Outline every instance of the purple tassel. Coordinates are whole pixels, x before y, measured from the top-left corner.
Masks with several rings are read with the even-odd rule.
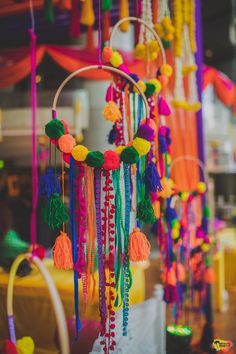
[[[144,180],[147,190],[151,192],[161,191],[162,190],[162,186],[160,181],[160,177],[156,168],[155,164],[151,161],[146,169],[144,173]]]
[[[45,175],[40,177],[39,190],[39,195],[42,197],[46,196],[47,198],[51,198],[55,193],[59,194],[61,193],[61,189],[59,181],[55,171],[53,168],[48,168],[46,171]]]
[[[168,150],[168,148],[165,137],[160,134],[158,136],[159,149],[161,154],[166,153]]]
[[[112,130],[111,128],[111,130],[108,135],[108,143],[112,145],[113,144],[115,143],[116,139],[116,127],[114,123]]]
[[[144,125],[140,125],[137,132],[136,136],[147,140],[151,142],[152,141],[153,141],[155,137],[155,133],[153,129],[147,124],[142,124]]]

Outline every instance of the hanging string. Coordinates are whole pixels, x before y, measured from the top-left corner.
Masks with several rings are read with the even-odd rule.
[[[74,266],[76,264],[78,256],[77,251],[76,229],[74,213],[74,172],[75,160],[71,156],[70,163],[70,225],[72,237],[73,259]],[[79,282],[78,273],[75,269],[74,272],[74,303],[76,322],[76,335],[78,338],[78,334],[81,328],[81,324],[79,314]]]
[[[101,43],[101,0],[99,0],[98,3],[98,65],[100,68],[102,64],[102,60]]]
[[[34,16],[33,5],[32,0],[30,0],[30,5],[31,27],[29,30],[30,39],[31,55],[31,105],[32,119],[31,117],[32,123],[32,200],[31,223],[31,243],[33,247],[34,252],[37,236],[37,213],[38,191],[38,182],[37,159],[37,153],[36,130],[36,115],[37,99],[36,76],[36,36],[34,31],[35,29],[35,21]]]
[[[62,157],[61,161],[62,171],[62,199],[64,205],[65,202],[65,172],[64,163],[63,154]],[[62,227],[64,233],[65,231],[65,223],[63,221]]]

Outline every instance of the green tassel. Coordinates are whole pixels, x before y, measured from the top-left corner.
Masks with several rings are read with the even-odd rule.
[[[137,217],[138,219],[146,224],[153,224],[156,220],[155,214],[149,197],[145,196],[144,199],[139,202],[137,208]]]
[[[112,1],[110,0],[102,0],[101,8],[102,12],[110,11],[112,6]]]
[[[52,0],[44,0],[44,17],[46,22],[53,23],[54,21],[54,9],[52,4]]]
[[[45,222],[52,229],[60,228],[62,224],[67,222],[69,217],[67,213],[63,202],[59,195],[60,194],[55,193],[47,202],[46,206],[43,210],[43,218]]]
[[[205,205],[204,207],[203,214],[205,218],[209,219],[211,217],[211,213],[210,209],[208,205]]]

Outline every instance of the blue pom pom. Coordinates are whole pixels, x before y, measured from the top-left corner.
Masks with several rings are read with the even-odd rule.
[[[39,186],[39,194],[41,197],[45,196],[48,198],[49,198],[55,193],[61,194],[61,189],[59,181],[54,169],[52,168],[48,168],[44,176],[41,176]]]
[[[160,134],[158,136],[159,149],[162,154],[167,152],[168,150],[167,142],[166,141],[165,137]]]
[[[170,207],[167,207],[166,210],[166,218],[169,223],[173,220],[178,218],[178,216],[175,209]]]
[[[144,173],[144,180],[147,190],[151,192],[154,192],[162,190],[162,186],[160,181],[160,177],[156,168],[155,164],[151,161],[146,169]]]
[[[135,82],[137,82],[141,79],[138,77],[139,76],[134,73],[131,73],[130,76]]]
[[[114,144],[116,140],[116,128],[114,124],[113,127],[109,133],[108,136],[108,143],[110,144]]]

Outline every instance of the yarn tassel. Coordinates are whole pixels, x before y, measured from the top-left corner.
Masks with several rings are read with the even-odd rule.
[[[46,22],[53,23],[54,21],[54,10],[52,2],[52,0],[44,0],[44,17]]]
[[[80,23],[87,26],[92,26],[94,25],[95,17],[94,15],[93,4],[92,0],[85,0],[87,1],[83,1],[82,4],[81,14]]]
[[[52,252],[54,263],[55,268],[60,269],[66,270],[70,270],[73,269],[72,248],[71,240],[70,239],[67,234],[61,231],[59,236],[56,239],[55,243],[53,247]]]
[[[68,220],[68,215],[62,200],[59,195],[60,194],[54,193],[52,197],[48,200],[46,205],[44,209],[43,210],[43,218],[44,220],[48,225],[51,229],[59,228],[62,224],[67,222]]]
[[[146,224],[153,224],[156,220],[155,215],[150,199],[151,198],[146,196],[138,203],[137,210],[137,218],[139,219]]]
[[[108,135],[108,143],[112,145],[113,144],[115,143],[116,139],[116,125],[114,124],[112,129],[111,130]]]
[[[103,19],[102,34],[103,40],[104,42],[109,40],[110,36],[110,11],[105,11],[103,14]]]
[[[144,233],[141,232],[139,228],[134,228],[130,235],[129,240],[129,256],[131,261],[138,262],[147,260],[150,254],[150,244],[146,237]]]
[[[129,4],[127,0],[120,0],[120,8],[119,13],[120,19],[122,19],[128,17],[129,17]],[[123,32],[127,32],[129,29],[129,21],[126,21],[120,25],[119,29]]]
[[[160,96],[159,95],[158,102],[158,111],[159,115],[169,116],[172,113],[170,108],[168,104],[164,98]]]
[[[79,12],[79,1],[77,0],[72,0],[72,8],[71,15],[70,32],[70,37],[73,38],[78,38],[80,35],[80,29]]]
[[[4,340],[3,342],[2,349],[1,353],[4,354],[17,354],[18,352],[15,344],[10,340]]]
[[[105,99],[107,103],[111,101],[114,101],[115,100],[116,92],[115,88],[114,88],[113,84],[110,84],[107,89],[106,93],[106,97]]]
[[[39,193],[41,197],[45,196],[48,198],[52,197],[53,194],[56,193],[60,194],[61,193],[61,189],[59,181],[54,168],[48,168],[46,171],[45,175],[40,177]]]
[[[154,163],[151,161],[146,169],[144,173],[144,180],[146,187],[147,190],[151,192],[161,191],[162,189],[161,180],[157,169]]]
[[[71,11],[72,9],[72,1],[74,0],[60,0],[59,5],[60,10],[63,11]]]

